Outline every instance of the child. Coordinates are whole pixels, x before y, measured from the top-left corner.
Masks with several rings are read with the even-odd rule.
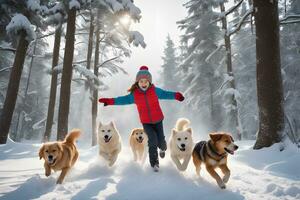
[[[151,166],[156,173],[159,168],[159,162],[158,157],[157,146],[160,150],[160,157],[164,158],[167,147],[163,130],[163,124],[162,122],[164,117],[161,109],[159,103],[159,99],[175,99],[179,101],[183,101],[185,99],[181,93],[177,92],[166,91],[154,86],[152,83],[152,77],[149,71],[147,66],[141,66],[139,71],[136,76],[136,81],[127,92],[131,93],[125,96],[121,96],[116,98],[100,98],[99,101],[100,103],[104,103],[104,106],[111,105],[122,105],[131,104],[135,103],[137,107],[139,114],[140,120],[146,133],[148,137],[149,157]]]

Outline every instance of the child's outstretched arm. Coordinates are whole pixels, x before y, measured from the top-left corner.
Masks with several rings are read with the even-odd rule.
[[[157,87],[155,87],[156,94],[157,94],[159,99],[175,99],[179,101],[183,101],[184,100],[184,96],[179,92],[177,92],[167,91]]]
[[[100,98],[99,101],[100,103],[104,103],[104,106],[113,105],[124,105],[133,104],[134,102],[134,98],[132,94],[133,93],[131,93],[127,95],[114,98]]]

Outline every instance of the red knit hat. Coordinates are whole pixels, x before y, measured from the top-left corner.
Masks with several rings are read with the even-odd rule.
[[[148,71],[148,67],[146,66],[141,66],[139,71],[138,72],[136,76],[136,81],[137,83],[140,79],[144,78],[147,79],[151,84],[152,82],[152,76],[150,72]]]

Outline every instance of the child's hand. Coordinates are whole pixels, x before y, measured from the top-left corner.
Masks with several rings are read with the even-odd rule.
[[[179,92],[176,92],[175,95],[175,99],[179,101],[183,101],[185,99],[183,95]]]
[[[100,103],[104,103],[104,106],[110,105],[114,105],[114,99],[112,98],[100,98],[99,101]]]

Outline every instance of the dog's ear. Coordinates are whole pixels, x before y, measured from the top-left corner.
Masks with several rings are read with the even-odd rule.
[[[138,128],[136,128],[132,130],[131,135],[135,135],[134,134],[137,129]]]
[[[172,131],[172,135],[176,135],[177,133],[177,132],[173,127]]]
[[[111,121],[110,124],[110,126],[114,128],[115,129],[116,129],[114,121]]]
[[[44,154],[43,154],[45,147],[45,145],[43,144],[39,151],[39,158],[42,159]]]
[[[63,148],[61,143],[57,143],[57,146],[60,152],[63,152]]]
[[[216,142],[217,141],[221,139],[222,135],[223,134],[217,133],[210,133],[209,135],[212,141]]]
[[[192,128],[187,128],[186,131],[191,134],[192,134]]]
[[[234,141],[234,140],[232,136],[230,135],[229,135],[232,141],[233,143]]]
[[[103,126],[102,122],[100,120],[98,127],[98,129]]]

